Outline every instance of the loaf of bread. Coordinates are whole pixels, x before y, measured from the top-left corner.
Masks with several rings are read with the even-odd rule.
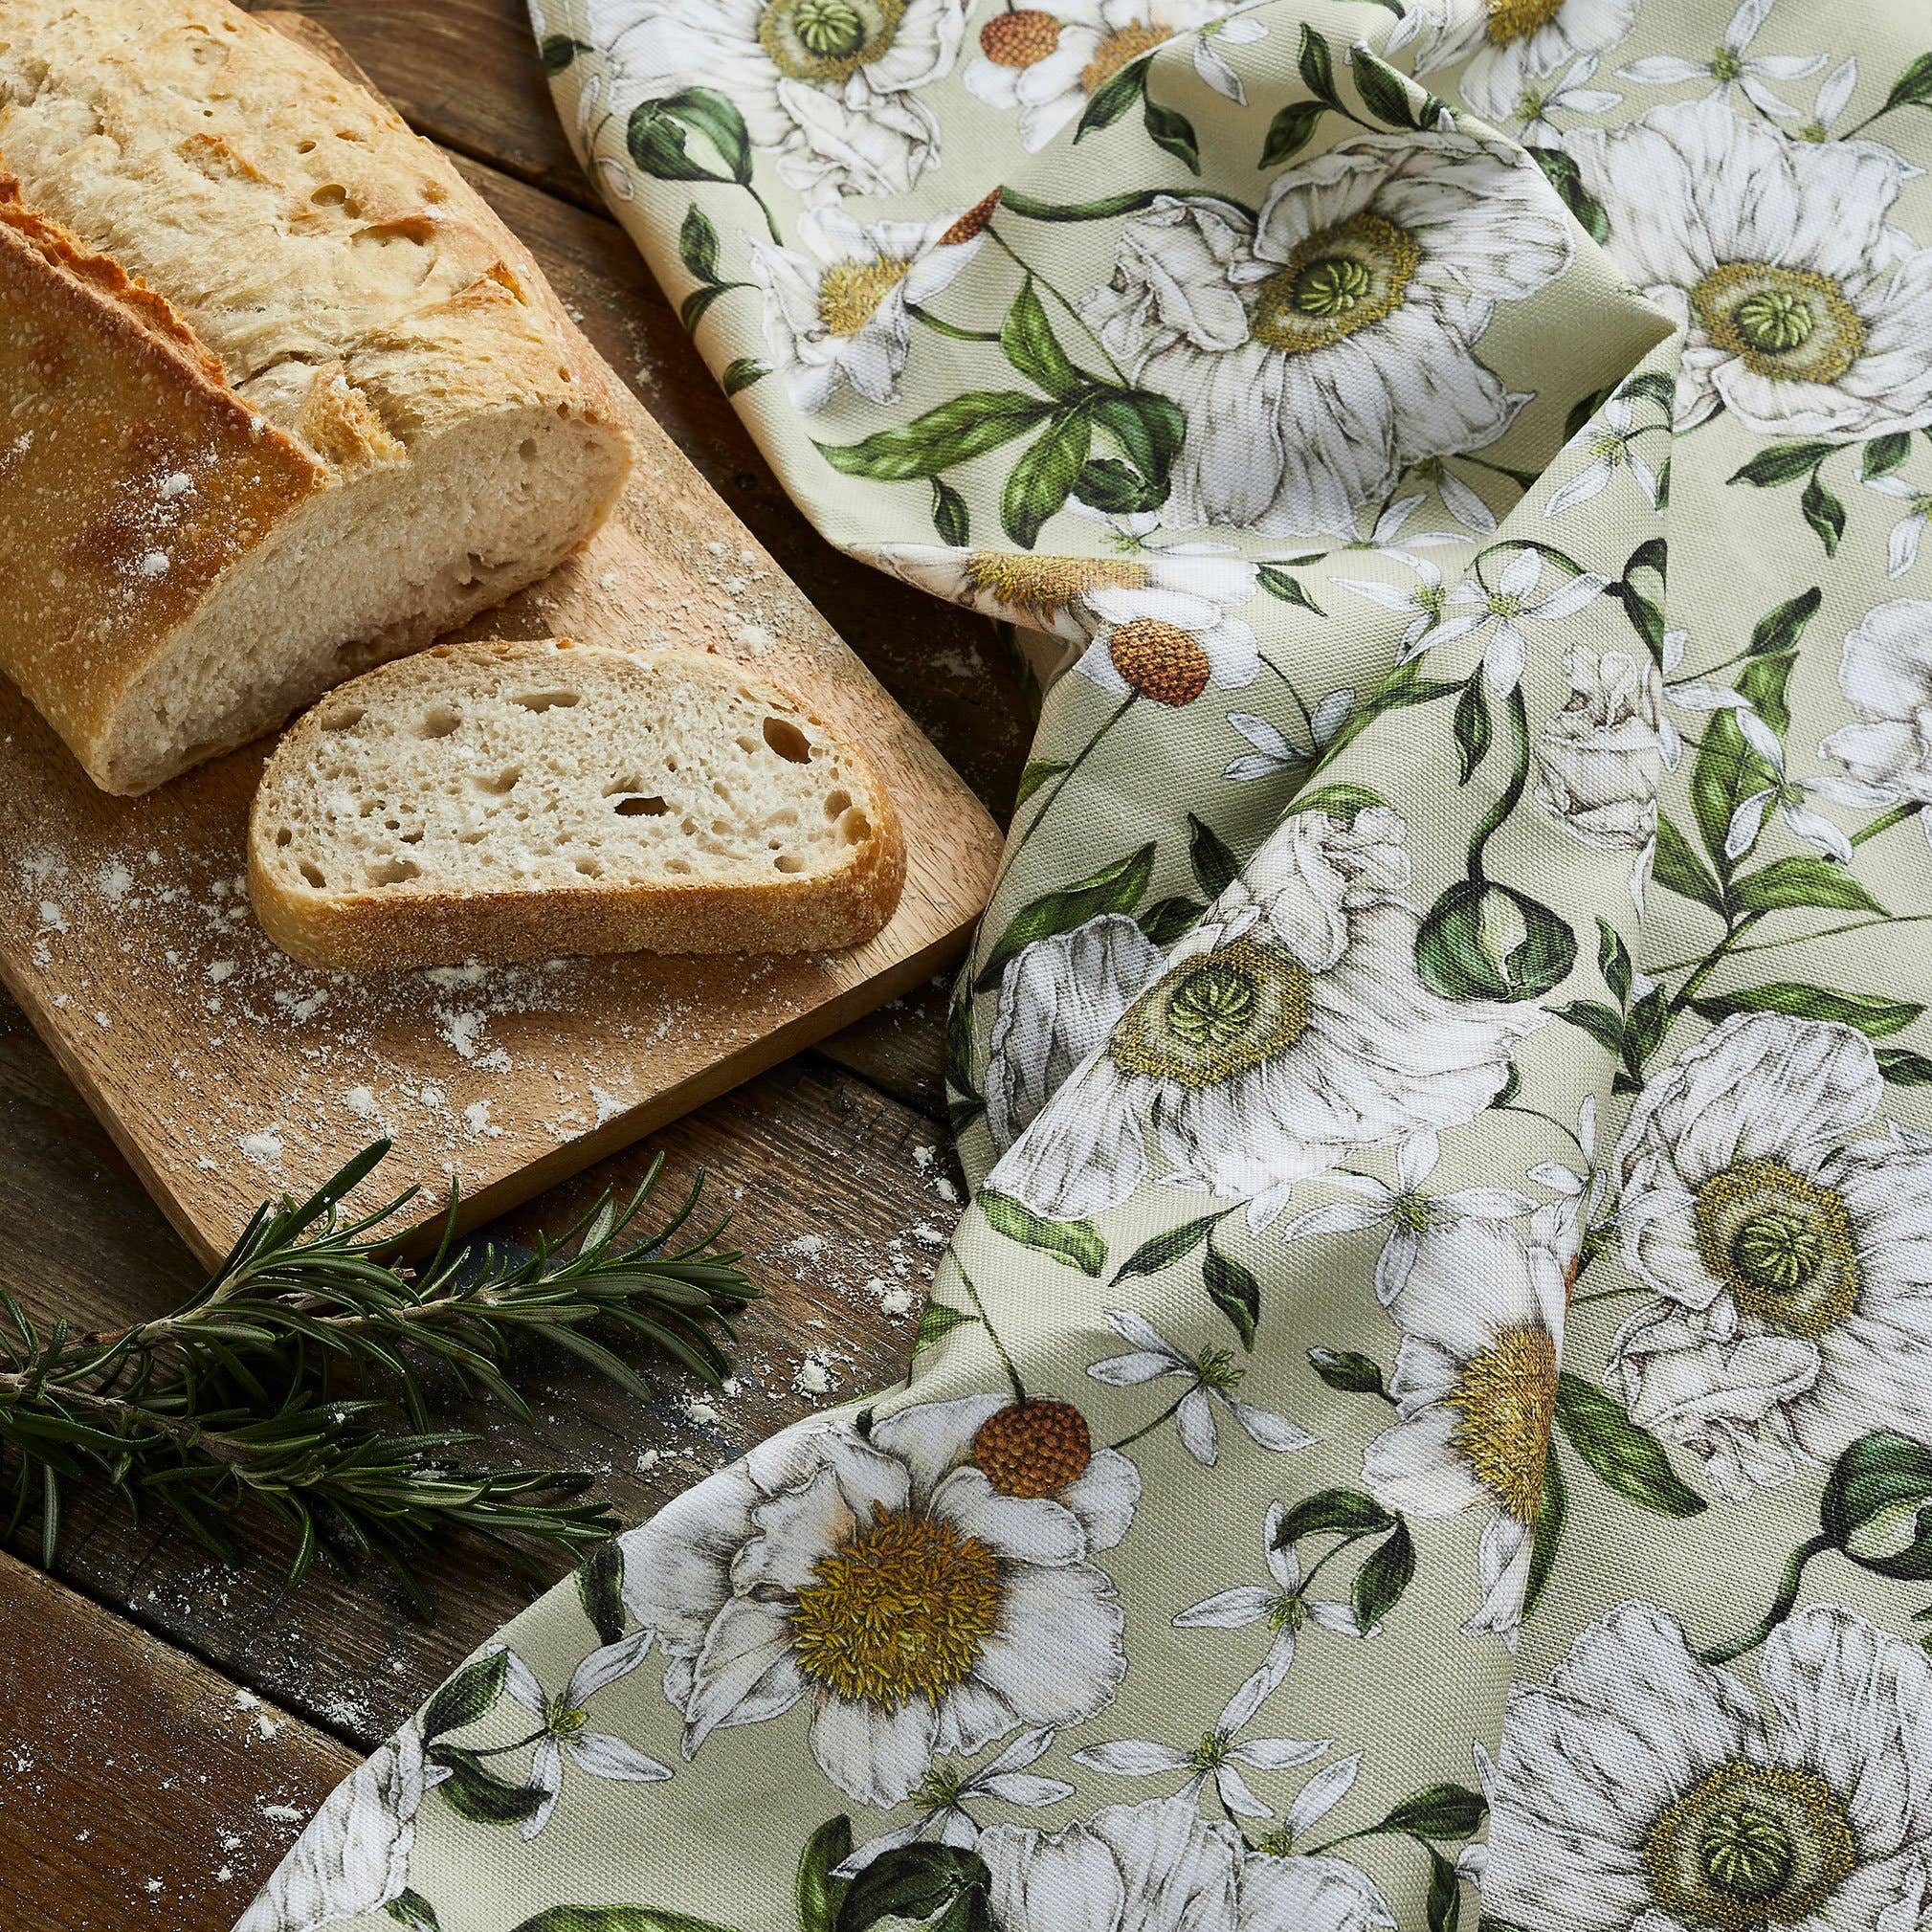
[[[847,947],[874,936],[892,916],[904,879],[904,844],[890,799],[860,749],[781,690],[722,656],[678,652],[645,654],[545,640],[446,644],[370,672],[337,690],[288,731],[268,762],[253,810],[249,841],[250,892],[259,922],[279,946],[304,963],[352,970],[618,951],[791,953]]]
[[[533,581],[566,557],[614,505],[632,458],[608,389],[525,252],[437,152],[362,89],[223,0],[0,0],[0,668],[26,692],[103,788],[136,793],[275,724],[345,677],[418,646]]]

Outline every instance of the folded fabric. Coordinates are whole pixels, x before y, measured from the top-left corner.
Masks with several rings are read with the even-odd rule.
[[[1931,601],[1911,594],[1932,484],[1932,30],[1918,6],[1684,0],[1058,0],[1004,11],[949,0],[544,0],[538,44],[581,152],[798,502],[832,541],[1012,627],[1043,693],[1004,874],[957,990],[947,1077],[973,1200],[939,1273],[908,1385],[787,1431],[684,1495],[510,1625],[333,1797],[241,1923],[247,1932],[390,1925],[453,1932],[1913,1932],[1932,1897],[1932,1036]]]

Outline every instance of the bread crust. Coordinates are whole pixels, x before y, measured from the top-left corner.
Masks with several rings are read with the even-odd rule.
[[[271,825],[278,788],[322,736],[321,710],[358,700],[371,708],[411,701],[410,665],[384,667],[347,684],[289,729],[265,768],[251,815],[248,874],[251,901],[259,923],[278,946],[307,966],[359,972],[480,961],[497,963],[617,952],[789,954],[845,949],[874,937],[893,917],[907,875],[903,831],[883,782],[857,745],[771,681],[732,663],[732,679],[767,693],[836,744],[845,765],[864,776],[872,832],[837,871],[741,884],[696,879],[639,886],[618,883],[455,894],[405,884],[328,895],[293,890],[277,877]],[[422,657],[484,666],[527,657],[535,670],[552,669],[567,640],[481,641],[439,646]]]
[[[580,542],[614,508],[633,455],[604,375],[579,351],[536,264],[441,155],[366,91],[224,0],[5,0],[0,6],[0,669],[20,684],[105,789],[144,789],[154,773],[130,781],[115,706],[218,599],[225,575],[325,493],[350,486],[372,469],[406,465],[444,432],[500,412],[544,411],[607,446],[611,487],[581,515]],[[447,624],[523,588],[553,558],[493,575]],[[212,720],[172,768],[223,747]],[[396,649],[428,641],[403,628]]]

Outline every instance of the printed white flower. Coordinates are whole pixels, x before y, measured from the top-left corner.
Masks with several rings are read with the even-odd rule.
[[[1093,1451],[1078,1412],[1066,1404],[984,1397],[911,1406],[876,1421],[865,1437],[844,1423],[814,1423],[785,1432],[682,1496],[624,1539],[626,1604],[671,1657],[664,1692],[684,1718],[687,1759],[716,1728],[772,1720],[803,1700],[811,1706],[810,1748],[827,1776],[855,1801],[888,1808],[910,1798],[942,1756],[972,1756],[1011,1731],[1077,1722],[1106,1704],[1123,1674],[1122,1614],[1110,1579],[1088,1560],[1124,1533],[1140,1490],[1134,1467],[1116,1451]]]
[[[779,177],[815,203],[849,195],[907,194],[938,158],[939,125],[915,91],[951,71],[965,31],[964,0],[587,0],[590,38],[608,52],[613,72],[613,107],[628,116],[638,102],[691,85],[712,88],[727,97],[743,115],[753,149],[776,155]]]
[[[1166,959],[1132,918],[1110,913],[1067,933],[1031,943],[1008,964],[1001,982],[986,1075],[987,1122],[996,1154],[1003,1154],[1080,1063],[1104,1043],[1129,1004],[1160,974]]]
[[[1783,119],[1794,119],[1799,112],[1765,84],[1769,81],[1808,78],[1825,66],[1828,56],[1752,56],[1747,51],[1770,12],[1775,0],[1743,0],[1726,26],[1719,47],[1702,61],[1671,55],[1650,56],[1618,70],[1619,78],[1646,84],[1677,85],[1708,78],[1717,84],[1708,100],[1728,109],[1733,87],[1741,90],[1752,105],[1765,114]]]
[[[1493,588],[1474,574],[1444,596],[1442,620],[1413,647],[1418,653],[1491,631],[1484,647],[1485,680],[1498,696],[1507,696],[1519,683],[1528,653],[1522,624],[1562,622],[1588,606],[1610,580],[1591,571],[1565,575],[1558,566],[1550,588],[1539,591],[1545,557],[1528,545],[1519,547],[1500,571]]]
[[[983,551],[911,544],[876,546],[869,554],[875,564],[912,584],[1005,622],[1043,631],[1086,646],[1111,621],[1105,611],[1124,610],[1113,594],[1184,598],[1227,614],[1254,594],[1258,567],[1215,546],[1189,544],[1157,544],[1131,538],[1109,554],[1095,556],[1053,556],[1022,551]],[[1130,611],[1120,622],[1132,622],[1139,611]]]
[[[1386,554],[1414,571],[1416,582],[1411,586],[1391,585],[1375,580],[1338,579],[1340,586],[1409,620],[1399,638],[1399,659],[1407,660],[1442,621],[1447,593],[1440,569],[1428,559],[1389,550]]]
[[[1796,131],[1800,139],[1821,143],[1832,138],[1832,130],[1848,107],[1857,85],[1858,68],[1855,56],[1848,56],[1820,82],[1811,119]]]
[[[1396,1923],[1375,1887],[1359,1869],[1336,1857],[1281,1856],[1250,1848],[1232,1825],[1204,1820],[1190,1802],[1171,1798],[1105,1809],[1092,1818],[1053,1834],[1007,1824],[983,1832],[977,1849],[992,1876],[992,1917],[997,1932],[1366,1932]]]
[[[1634,436],[1643,433],[1633,427],[1634,408],[1628,395],[1619,392],[1608,398],[1599,412],[1603,427],[1590,432],[1588,447],[1592,459],[1587,467],[1552,493],[1545,505],[1545,516],[1553,517],[1602,493],[1619,469],[1627,469],[1654,509],[1660,494],[1657,474],[1634,447]]]
[[[1148,1740],[1127,1740],[1092,1745],[1073,1754],[1077,1765],[1122,1777],[1162,1776],[1184,1770],[1188,1776],[1173,1799],[1194,1805],[1211,1781],[1220,1803],[1230,1817],[1273,1818],[1273,1809],[1256,1796],[1242,1775],[1242,1767],[1275,1772],[1316,1762],[1332,1748],[1332,1741],[1278,1738],[1242,1739],[1238,1736],[1280,1680],[1264,1667],[1238,1686],[1210,1730],[1188,1746],[1174,1746]]]
[[[1808,792],[1824,790],[1824,787],[1787,779],[1784,744],[1778,733],[1746,703],[1739,703],[1731,713],[1747,744],[1766,767],[1770,781],[1741,799],[1732,815],[1725,841],[1726,857],[1736,860],[1750,852],[1757,843],[1767,812],[1773,809],[1792,833],[1841,864],[1851,862],[1853,849],[1847,833],[1806,803]]]
[[[314,1932],[340,1921],[377,1913],[407,1890],[417,1811],[426,1789],[439,1777],[426,1770],[421,1735],[408,1724],[336,1788],[241,1919],[234,1932]]]
[[[1077,1219],[1124,1202],[1149,1173],[1154,1147],[1165,1157],[1170,1183],[1251,1202],[1251,1219],[1263,1226],[1295,1181],[1336,1166],[1354,1147],[1392,1144],[1419,1130],[1457,1124],[1480,1112],[1506,1081],[1514,1041],[1543,1019],[1534,1008],[1440,998],[1422,985],[1413,963],[1418,916],[1400,898],[1410,873],[1403,820],[1376,806],[1344,824],[1319,810],[1293,814],[1257,853],[1210,918],[1175,946],[1161,975],[1127,1006],[1103,1049],[1079,1067],[998,1164],[990,1184],[1051,1219]]]
[[[1218,22],[1230,10],[1231,0],[1056,0],[1052,11],[1034,6],[990,14],[979,31],[980,53],[966,68],[964,83],[979,99],[1003,111],[1018,111],[1022,146],[1036,153],[1083,112],[1091,99],[1118,75],[1169,40]],[[1217,55],[1203,69],[1198,52],[1195,62],[1204,78],[1226,94],[1225,78],[1238,79]],[[1244,26],[1234,38],[1251,38]]]
[[[521,1823],[520,1833],[525,1841],[535,1838],[547,1823],[561,1795],[565,1759],[588,1776],[625,1782],[656,1782],[673,1776],[671,1769],[616,1736],[589,1728],[586,1704],[594,1694],[636,1670],[652,1647],[654,1632],[646,1628],[589,1653],[574,1669],[563,1695],[549,1699],[533,1672],[514,1651],[504,1650],[504,1690],[514,1702],[539,1720],[542,1728],[533,1753],[529,1788],[543,1794],[541,1804]]]
[[[1384,499],[1406,470],[1422,459],[1490,445],[1507,430],[1522,403],[1474,354],[1498,301],[1525,299],[1567,268],[1571,241],[1540,172],[1526,158],[1459,135],[1357,137],[1276,178],[1256,220],[1212,198],[1161,199],[1121,232],[1112,281],[1085,298],[1081,310],[1135,381],[1177,402],[1188,424],[1166,512],[1179,524],[1232,525],[1281,536],[1323,532],[1355,538],[1358,509]]]
[[[1271,721],[1250,713],[1229,712],[1228,722],[1255,749],[1232,760],[1222,772],[1225,781],[1244,783],[1300,768],[1312,763],[1346,721],[1354,706],[1355,693],[1352,687],[1328,693],[1308,715],[1308,742],[1297,742]]]
[[[1876,607],[1845,639],[1839,684],[1859,720],[1830,734],[1819,746],[1821,756],[1838,761],[1850,774],[1850,786],[1826,781],[1820,788],[1849,805],[1888,806],[1906,801],[1932,802],[1932,601],[1900,599]]]
[[[1455,85],[1462,99],[1474,112],[1498,125],[1519,115],[1531,120],[1543,112],[1548,98],[1539,85],[1560,70],[1585,59],[1591,60],[1626,40],[1638,15],[1637,0],[1489,0],[1418,58],[1415,71],[1420,76],[1468,61]],[[1616,105],[1619,97],[1610,95],[1606,104]]]
[[[1565,657],[1572,693],[1567,703],[1545,721],[1535,743],[1538,803],[1586,846],[1640,854],[1650,847],[1656,834],[1657,794],[1665,761],[1665,744],[1661,730],[1661,680],[1650,656],[1571,645]]]
[[[909,1801],[921,1810],[910,1824],[888,1831],[859,1846],[835,1870],[835,1876],[853,1877],[885,1853],[930,1836],[944,1844],[970,1850],[978,1841],[982,1830],[966,1807],[979,1799],[1031,1810],[1050,1807],[1074,1795],[1075,1788],[1063,1781],[1034,1774],[1026,1769],[1052,1746],[1055,1734],[1051,1727],[1036,1727],[1022,1733],[987,1765],[968,1772],[935,1764]]]
[[[1545,86],[1532,83],[1524,88],[1514,112],[1521,124],[1519,138],[1526,147],[1560,147],[1563,144],[1563,130],[1553,118],[1557,113],[1586,115],[1608,113],[1622,103],[1622,94],[1592,86],[1599,61],[1594,55],[1581,56],[1558,80]]]
[[[1413,1517],[1447,1518],[1468,1511],[1486,1516],[1478,1549],[1478,1603],[1465,1632],[1493,1632],[1513,1646],[1521,1620],[1554,1410],[1566,1291],[1565,1267],[1554,1254],[1496,1223],[1468,1220],[1426,1232],[1394,1312],[1405,1330],[1389,1387],[1400,1419],[1367,1447],[1363,1480],[1384,1507]]]
[[[872,403],[894,402],[910,348],[909,304],[922,303],[948,285],[978,252],[984,232],[958,215],[941,215],[928,222],[860,223],[837,209],[807,210],[797,226],[806,253],[751,238],[752,271],[764,292],[764,325],[773,363],[794,406],[810,413],[823,410],[845,383]]]
[[[1237,105],[1247,105],[1246,88],[1239,75],[1220,50],[1220,44],[1251,45],[1266,37],[1267,29],[1262,20],[1243,12],[1210,22],[1193,37],[1192,54],[1194,69],[1203,81]]]
[[[1742,120],[1721,100],[1665,105],[1615,132],[1574,130],[1564,143],[1610,220],[1610,251],[1633,280],[1686,331],[1677,399],[1678,428],[1693,427],[1724,406],[1755,433],[1780,437],[1862,438],[1932,422],[1932,337],[1921,320],[1932,292],[1932,250],[1914,250],[1886,220],[1908,169],[1899,155],[1868,142],[1796,143],[1760,121]]]
[[[1895,473],[1865,479],[1869,488],[1905,505],[1904,513],[1893,527],[1888,540],[1887,576],[1897,578],[1907,574],[1917,562],[1928,516],[1932,516],[1932,492]]]
[[[1240,1629],[1262,1623],[1274,1633],[1269,1650],[1257,1672],[1279,1684],[1292,1665],[1299,1631],[1309,1624],[1354,1640],[1363,1636],[1350,1606],[1338,1602],[1307,1599],[1299,1562],[1293,1544],[1277,1542],[1286,1511],[1279,1501],[1271,1502],[1263,1526],[1263,1556],[1272,1586],[1241,1586],[1224,1590],[1180,1612],[1173,1620],[1176,1629]]]
[[[1624,1177],[1621,1212],[1625,1262],[1660,1299],[1627,1321],[1613,1342],[1610,1376],[1636,1422],[1704,1457],[1711,1480],[1733,1495],[1834,1458],[1861,1434],[1879,1428],[1932,1433],[1932,1263],[1922,1232],[1932,1216],[1932,1150],[1899,1138],[1846,1140],[1875,1121],[1884,1086],[1870,1041],[1845,1026],[1756,1012],[1728,1017],[1648,1086],[1633,1111],[1618,1157]]]
[[[1298,1217],[1280,1232],[1284,1241],[1381,1228],[1388,1230],[1375,1265],[1374,1285],[1378,1300],[1386,1308],[1402,1293],[1428,1231],[1449,1227],[1462,1220],[1509,1221],[1530,1214],[1539,1204],[1517,1189],[1481,1186],[1435,1195],[1425,1192],[1423,1185],[1437,1164],[1440,1141],[1432,1132],[1421,1132],[1403,1141],[1395,1149],[1393,1185],[1368,1174],[1336,1171],[1324,1177],[1328,1184],[1359,1196],[1358,1202],[1332,1202]]]
[[[1229,615],[1215,599],[1185,591],[1099,586],[1086,593],[1085,603],[1102,618],[1101,628],[1076,668],[1102,690],[1123,698],[1131,694],[1172,708],[1185,708],[1211,685],[1240,689],[1253,681],[1260,667],[1255,632],[1245,621]]]
[[[1808,1608],[1774,1630],[1758,1658],[1762,1698],[1732,1673],[1698,1661],[1675,1618],[1650,1604],[1626,1603],[1582,1632],[1546,1685],[1519,1684],[1509,1700],[1504,1759],[1482,1889],[1484,1913],[1533,1932],[1676,1932],[1677,1928],[1777,1927],[1788,1932],[1910,1932],[1927,1904],[1932,1856],[1932,1668],[1922,1653],[1834,1605]]]
[[[1245,1368],[1234,1361],[1232,1349],[1210,1346],[1191,1356],[1160,1334],[1144,1317],[1130,1311],[1103,1311],[1108,1326],[1133,1345],[1129,1351],[1093,1363],[1086,1371],[1094,1379],[1113,1387],[1128,1387],[1177,1377],[1189,1385],[1150,1428],[1171,1416],[1184,1447],[1203,1466],[1214,1467],[1219,1456],[1219,1431],[1214,1405],[1223,1406],[1241,1429],[1263,1450],[1283,1453],[1311,1445],[1315,1437],[1278,1414],[1238,1399],[1233,1392],[1245,1376]]]

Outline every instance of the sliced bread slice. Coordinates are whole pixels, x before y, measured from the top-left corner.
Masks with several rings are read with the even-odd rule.
[[[781,689],[722,656],[675,652],[642,655],[559,640],[446,644],[376,669],[340,687],[290,728],[269,760],[251,813],[249,877],[255,912],[274,943],[305,964],[355,970],[621,951],[788,953],[848,947],[874,936],[891,917],[905,877],[902,833],[884,787],[859,749]]]

